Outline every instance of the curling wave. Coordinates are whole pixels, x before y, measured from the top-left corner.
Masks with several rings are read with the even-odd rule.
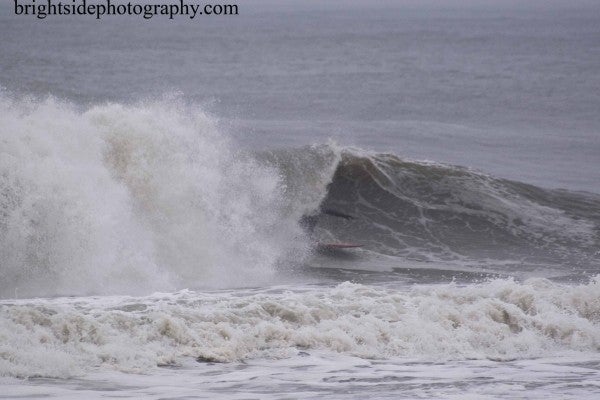
[[[348,241],[364,244],[369,251],[411,261],[443,263],[493,265],[501,272],[516,272],[520,269],[557,267],[567,270],[600,272],[600,196],[592,193],[546,189],[523,183],[497,178],[462,167],[406,160],[390,154],[372,154],[359,149],[341,149],[334,146],[297,149],[298,153],[277,164],[279,168],[290,159],[302,155],[305,161],[303,168],[287,175],[287,179],[293,181],[310,171],[334,171],[325,189],[312,184],[314,192],[322,192],[321,208],[336,210],[354,216],[353,220],[324,216],[319,220],[320,234],[330,240]],[[315,154],[326,153],[325,148],[331,153],[327,161],[315,162]],[[514,269],[508,271],[501,269],[510,266]],[[303,188],[311,187],[303,181]]]
[[[221,130],[217,121],[199,109],[174,98],[131,104],[104,104],[85,109],[52,98],[44,100],[16,100],[0,96],[1,127],[0,192],[0,297],[106,294],[143,294],[187,288],[218,288],[276,283],[279,272],[299,263],[311,264],[311,244],[318,240],[356,242],[365,246],[356,252],[364,263],[377,267],[384,256],[387,268],[413,263],[442,264],[513,275],[534,269],[566,275],[583,272],[586,277],[600,272],[600,195],[589,193],[551,190],[493,177],[461,167],[405,160],[391,154],[375,154],[328,144],[250,153],[239,149]],[[312,238],[297,224],[301,217],[320,208],[333,210],[354,216],[350,220],[323,215]],[[342,267],[354,267],[350,259]]]

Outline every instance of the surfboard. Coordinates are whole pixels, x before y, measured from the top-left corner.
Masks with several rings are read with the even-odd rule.
[[[325,249],[342,249],[359,248],[363,246],[361,244],[351,243],[331,243],[317,242],[317,247]]]

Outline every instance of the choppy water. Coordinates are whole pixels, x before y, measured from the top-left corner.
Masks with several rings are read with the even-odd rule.
[[[238,19],[189,22],[66,19],[28,20],[11,16],[7,4],[0,5],[0,122],[0,380],[5,398],[216,398],[355,398],[367,396],[379,398],[595,398],[600,390],[600,198],[599,41],[598,7],[592,4],[483,6],[479,3],[445,7],[404,3],[348,6],[247,3]],[[351,215],[351,219],[322,214],[312,234],[301,229],[300,218],[320,208]],[[359,242],[359,249],[326,251],[314,245],[318,242]]]
[[[333,285],[289,285],[266,288],[209,292],[186,291],[142,297],[86,297],[12,301],[2,303],[3,373],[28,380],[3,379],[11,396],[45,393],[60,397],[101,397],[106,395],[183,398],[190,395],[205,398],[239,392],[237,397],[277,398],[284,393],[307,398],[372,395],[380,397],[460,396],[465,390],[473,395],[540,397],[549,392],[559,397],[597,394],[598,380],[598,281],[582,285],[558,284],[539,278],[520,283],[504,279],[468,284],[418,284],[400,288],[349,283]]]

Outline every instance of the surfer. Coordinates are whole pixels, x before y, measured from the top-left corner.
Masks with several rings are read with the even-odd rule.
[[[328,215],[348,220],[356,218],[350,215],[334,210],[320,208],[312,213],[303,215],[300,219],[299,224],[311,237],[319,220],[322,215]],[[333,251],[337,251],[343,249],[349,249],[361,247],[363,246],[361,244],[342,242],[328,242],[316,241],[315,244],[316,249],[320,251],[329,253]]]
[[[349,220],[354,218],[353,216],[331,209],[323,209],[319,208],[318,210],[310,214],[306,214],[301,217],[299,221],[300,226],[304,229],[309,233],[313,232],[318,222],[319,218],[323,215],[330,215],[336,217],[343,218]]]

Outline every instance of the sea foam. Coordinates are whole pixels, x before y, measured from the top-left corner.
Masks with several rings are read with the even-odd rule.
[[[192,359],[219,362],[296,357],[302,352],[325,351],[368,359],[413,358],[426,361],[477,359],[506,360],[596,352],[600,347],[600,284],[598,279],[579,285],[556,284],[539,277],[521,283],[502,279],[464,286],[453,284],[420,285],[393,289],[345,282],[333,287],[307,286],[283,286],[264,289],[206,292],[185,291],[134,298],[130,297],[65,298],[11,301],[3,301],[0,305],[0,374],[12,376],[66,377],[84,373],[97,368],[130,372],[147,372],[161,365],[178,365]]]

